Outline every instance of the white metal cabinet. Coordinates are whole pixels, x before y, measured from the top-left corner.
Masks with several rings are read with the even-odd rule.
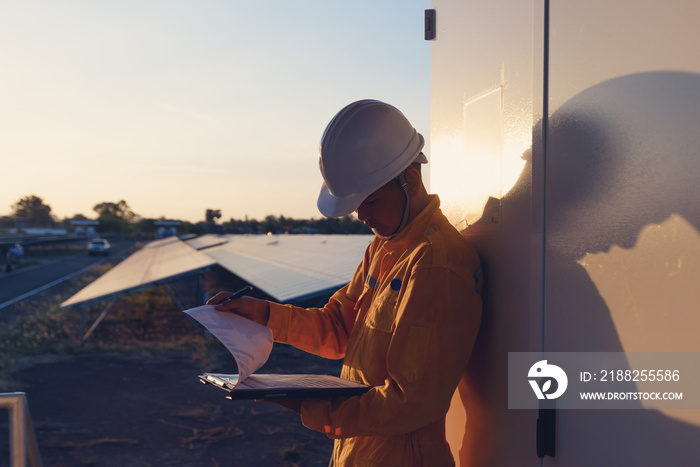
[[[700,55],[696,51],[700,39],[699,2],[621,0],[504,2],[434,0],[438,32],[431,49],[431,190],[441,195],[446,213],[473,241],[483,259],[486,273],[484,326],[467,375],[460,385],[448,417],[448,438],[460,465],[540,465],[535,453],[535,414],[507,409],[506,355],[510,351],[700,351],[697,335],[700,323],[700,159]],[[583,466],[632,465],[697,465],[700,453],[700,411],[636,411],[557,411],[556,456],[544,458],[543,465]]]

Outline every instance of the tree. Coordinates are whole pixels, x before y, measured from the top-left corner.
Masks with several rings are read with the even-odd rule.
[[[14,218],[12,216],[0,216],[0,229],[9,229],[15,226]]]
[[[133,225],[140,236],[144,236],[152,238],[156,238],[155,237],[157,230],[154,223],[157,219],[149,219],[141,218],[136,223],[135,221]],[[165,220],[162,216],[159,220]]]
[[[272,215],[268,215],[262,222],[262,226],[265,232],[270,233],[280,233],[282,230],[282,225],[276,217]]]
[[[187,234],[202,235],[208,232],[208,225],[204,222],[191,223],[191,222],[184,221],[182,225],[182,230],[183,234]]]
[[[276,217],[273,215],[268,215],[261,221],[250,219],[246,216],[244,220],[237,220],[232,218],[225,224],[226,232],[235,234],[250,233],[311,233],[334,234],[372,234],[371,230],[360,221],[351,216],[346,216],[342,218],[321,218],[320,220],[310,219],[309,220],[288,218],[282,215]]]
[[[67,217],[63,218],[60,222],[61,226],[67,230],[68,230],[72,229],[73,225],[72,227],[71,221],[84,221],[89,220],[85,215],[81,214],[75,214],[71,217]]]
[[[27,220],[27,225],[30,227],[50,227],[55,220],[53,215],[51,213],[51,207],[43,202],[43,199],[33,194],[23,197],[11,206],[15,218],[22,218]]]
[[[114,233],[123,235],[127,235],[133,231],[133,223],[137,220],[137,216],[123,199],[117,203],[109,202],[103,202],[95,205],[93,209],[98,215],[98,220],[100,224],[100,231],[104,233]]]
[[[215,210],[211,209],[207,209],[205,213],[205,217],[206,223],[211,224],[212,224],[216,223],[216,219],[218,219],[222,217],[221,211],[218,209]]]

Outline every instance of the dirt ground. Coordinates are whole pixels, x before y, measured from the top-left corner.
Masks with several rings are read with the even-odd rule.
[[[181,313],[163,288],[157,288],[120,298],[83,347],[79,344],[81,312],[72,308],[62,309],[58,305],[97,278],[120,259],[113,258],[100,266],[4,309],[0,314],[0,392],[25,392],[44,467],[95,466],[99,467],[280,466],[327,466],[333,442],[324,435],[304,428],[298,415],[271,402],[228,401],[223,390],[200,382],[196,375],[206,372],[237,373],[235,361],[224,346]],[[283,344],[275,344],[272,354],[259,373],[312,373],[339,374],[341,362],[319,358]],[[236,290],[245,284],[219,267],[206,273],[205,284],[210,295],[219,290]],[[0,410],[0,467],[9,466],[9,427],[7,411]],[[171,285],[187,303],[187,291],[192,292],[190,307],[198,304],[198,279],[190,278]],[[104,307],[103,303],[86,309],[85,323],[93,322]]]
[[[14,373],[17,389],[26,393],[43,463],[47,467],[90,466],[324,466],[328,464],[333,442],[326,437],[303,427],[297,415],[273,403],[249,401],[229,401],[221,389],[200,383],[196,375],[207,370],[183,355],[171,354],[144,358],[113,354],[44,357]],[[271,357],[260,372],[322,372],[337,375],[340,363],[316,358],[288,346],[276,344]],[[0,451],[0,466],[9,460],[8,444],[2,444]],[[2,439],[7,440],[7,422],[1,425]],[[222,354],[221,359],[233,361],[232,357]]]

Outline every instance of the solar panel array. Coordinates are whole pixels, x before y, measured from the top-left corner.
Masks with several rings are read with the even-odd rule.
[[[115,295],[122,295],[203,270],[217,263],[237,276],[281,302],[289,302],[341,287],[350,281],[374,235],[207,235],[184,242],[174,236],[149,243],[61,304],[62,307],[99,301]]]
[[[287,302],[335,288],[339,288],[348,283],[362,259],[365,251],[374,235],[281,235],[277,236],[253,235],[227,235],[228,242],[202,251],[220,265],[234,274],[270,295],[280,302]]]

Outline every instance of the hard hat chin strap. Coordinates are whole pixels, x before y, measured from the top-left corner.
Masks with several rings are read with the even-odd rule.
[[[409,216],[409,207],[410,201],[408,187],[404,172],[401,172],[397,178],[400,185],[405,195],[406,199],[405,207],[403,215],[401,222],[399,226],[394,233],[388,236],[383,236],[375,233],[376,236],[382,240],[389,240],[398,233],[407,225]]]

